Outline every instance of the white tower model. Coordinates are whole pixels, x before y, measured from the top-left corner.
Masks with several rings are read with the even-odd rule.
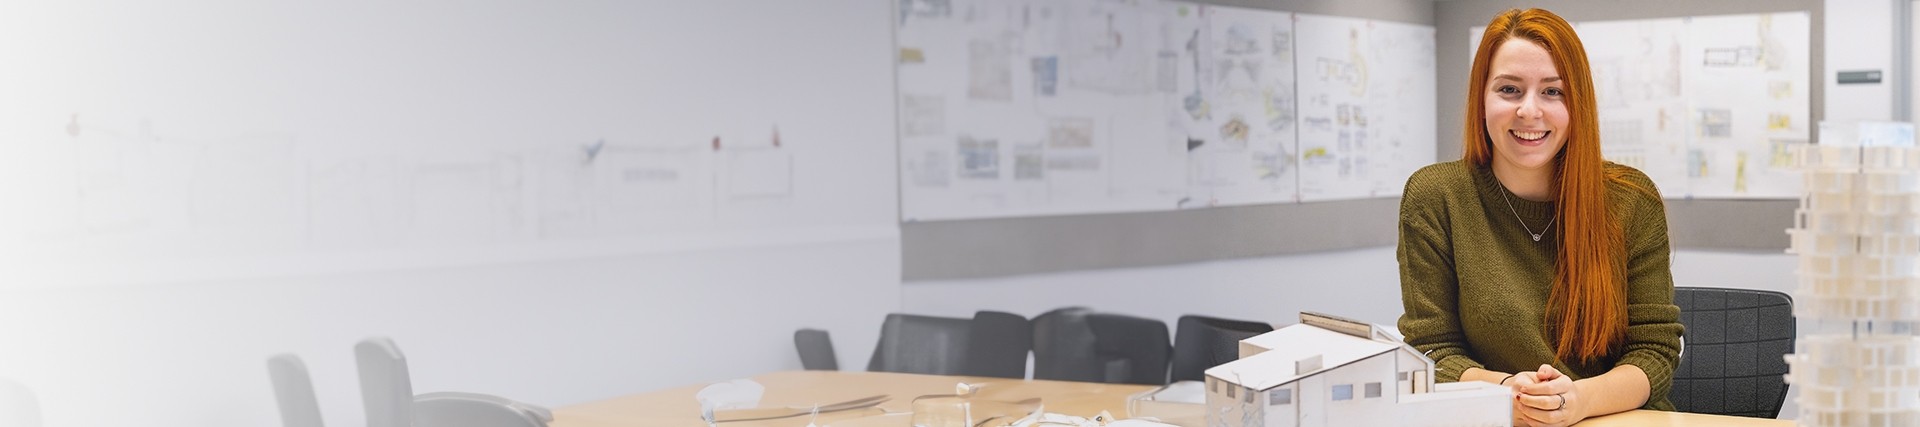
[[[1904,123],[1821,124],[1820,144],[1794,147],[1794,159],[1807,180],[1794,228],[1787,231],[1800,262],[1794,314],[1801,320],[1813,322],[1812,328],[1802,327],[1795,354],[1785,356],[1791,368],[1786,381],[1799,389],[1799,426],[1920,426],[1920,340],[1913,334],[1920,312],[1920,212],[1920,149],[1914,148],[1913,125]]]

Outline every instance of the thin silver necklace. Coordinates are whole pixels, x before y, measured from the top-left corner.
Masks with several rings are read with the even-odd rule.
[[[1534,233],[1526,223],[1517,213],[1511,203],[1506,189],[1501,188],[1500,194],[1502,195],[1503,199],[1510,211],[1531,236],[1534,242],[1538,242],[1542,240],[1544,233],[1548,231],[1557,220],[1557,208],[1554,215],[1548,224],[1544,227],[1542,231],[1538,233]]]

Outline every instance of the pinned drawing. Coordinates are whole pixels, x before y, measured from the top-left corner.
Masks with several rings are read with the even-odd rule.
[[[956,150],[959,154],[959,176],[964,179],[983,180],[991,180],[998,179],[1000,174],[999,161],[999,145],[997,140],[978,138],[962,134],[957,141]]]
[[[994,101],[1012,101],[1012,70],[1010,52],[1003,41],[992,39],[976,39],[969,42],[968,98],[973,100]]]

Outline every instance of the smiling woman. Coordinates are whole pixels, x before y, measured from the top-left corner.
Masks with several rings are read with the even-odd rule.
[[[1513,387],[1515,423],[1532,426],[1565,426],[1589,417],[1640,408],[1672,410],[1667,394],[1679,349],[1678,307],[1674,306],[1664,205],[1650,180],[1641,171],[1602,160],[1593,85],[1584,49],[1569,23],[1549,11],[1509,10],[1493,18],[1476,50],[1467,93],[1463,159],[1424,167],[1408,180],[1402,201],[1398,251],[1405,313],[1398,323],[1408,342],[1435,359],[1439,381],[1484,381]]]

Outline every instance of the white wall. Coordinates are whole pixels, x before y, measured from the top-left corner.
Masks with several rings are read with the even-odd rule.
[[[1824,46],[1826,75],[1816,76],[1825,86],[1824,121],[1891,120],[1894,99],[1892,80],[1906,77],[1893,72],[1893,0],[1828,0],[1826,4]],[[1838,71],[1879,70],[1883,72],[1883,81],[1879,84],[1861,84],[1839,85],[1836,78]]]
[[[874,343],[880,321],[898,302],[898,238],[884,237],[796,245],[463,268],[165,286],[57,290],[0,294],[0,376],[18,380],[40,395],[46,426],[268,426],[280,423],[266,372],[266,357],[281,352],[297,353],[309,364],[327,425],[348,426],[364,424],[351,348],[359,339],[380,334],[394,338],[409,358],[416,392],[459,391],[491,393],[545,405],[562,406],[657,389],[800,368],[790,336],[797,327],[820,327],[831,331],[843,366],[865,366],[861,343]]]

